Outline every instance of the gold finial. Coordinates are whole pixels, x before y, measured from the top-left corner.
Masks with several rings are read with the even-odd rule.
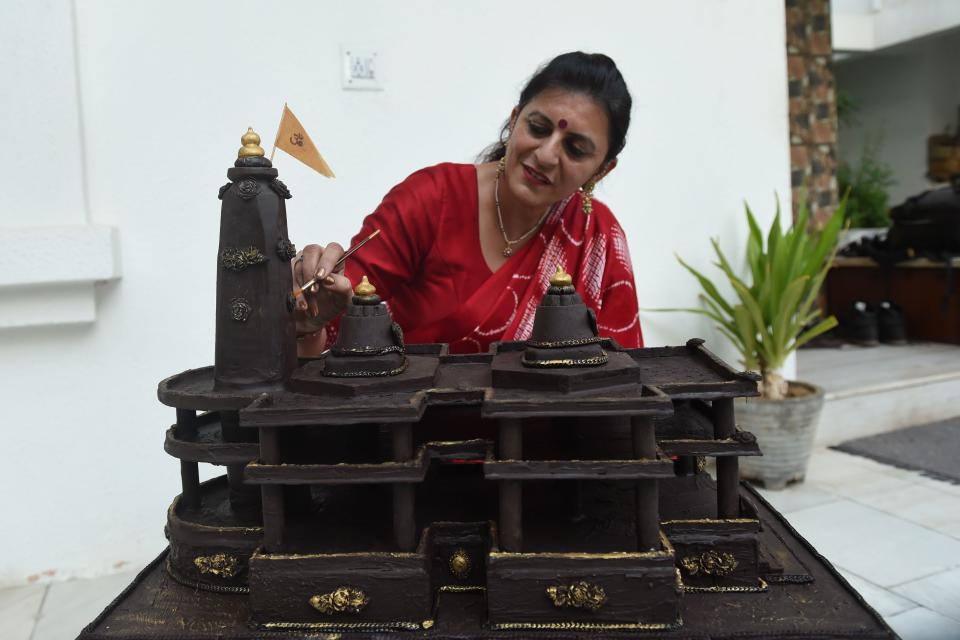
[[[366,275],[363,275],[360,283],[354,288],[354,294],[360,297],[371,297],[376,294],[376,288],[369,281]]]
[[[249,126],[247,131],[241,138],[243,146],[238,153],[238,158],[251,157],[261,157],[265,155],[263,148],[259,146],[261,140],[259,135]]]
[[[567,273],[561,265],[558,265],[556,272],[551,278],[550,283],[552,286],[559,287],[563,287],[572,286],[572,277]]]

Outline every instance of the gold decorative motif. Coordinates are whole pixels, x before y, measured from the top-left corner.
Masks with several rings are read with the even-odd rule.
[[[608,359],[605,353],[601,355],[593,357],[578,359],[563,359],[541,360],[527,360],[525,354],[521,359],[521,363],[526,366],[541,368],[566,367],[595,366],[606,364]]]
[[[704,524],[711,524],[713,525],[725,523],[730,524],[755,524],[759,525],[759,520],[755,518],[735,518],[715,519],[701,518],[699,519],[678,519],[661,521],[662,525]]]
[[[352,371],[339,373],[335,373],[324,371],[322,375],[329,377],[347,378],[356,377],[384,377],[397,375],[405,371],[407,366],[407,361],[405,358],[401,366],[391,370],[385,371]]]
[[[349,613],[356,614],[361,612],[370,601],[368,596],[360,589],[353,587],[342,586],[329,593],[312,596],[309,600],[310,605],[322,613],[328,615],[340,613]]]
[[[572,279],[571,275],[565,272],[564,268],[560,265],[558,265],[555,273],[550,280],[550,284],[555,287],[565,287],[572,286]]]
[[[726,552],[721,553],[712,550],[701,553],[699,556],[687,556],[681,559],[681,564],[686,571],[691,575],[696,575],[700,573],[707,575],[724,576],[731,574],[737,567],[738,563],[733,554]]]
[[[703,472],[706,466],[706,456],[696,456],[696,473],[699,474]]]
[[[230,316],[232,320],[239,322],[246,322],[248,319],[253,309],[252,305],[244,298],[239,297],[237,298],[233,298],[230,303]]]
[[[601,337],[595,336],[591,337],[575,338],[556,341],[540,341],[528,340],[526,345],[539,348],[555,348],[586,345],[602,343],[605,339]]]
[[[247,132],[242,136],[241,140],[243,145],[238,154],[238,158],[253,157],[261,157],[265,155],[263,150],[259,145],[261,139],[259,135],[252,130],[249,126]]]
[[[237,575],[239,567],[239,559],[233,556],[220,553],[210,556],[199,556],[195,558],[193,562],[201,574],[210,574],[218,577],[227,578],[231,578]]]
[[[360,283],[355,287],[354,292],[358,297],[371,297],[376,294],[376,289],[373,284],[370,283],[366,275],[363,275]]]
[[[432,628],[434,620],[426,620],[421,622],[405,621],[365,622],[267,622],[259,625],[266,629],[289,630],[325,631],[350,631],[381,632],[404,631],[417,631]],[[326,640],[331,640],[329,635]]]
[[[466,592],[486,592],[486,588],[478,585],[441,585],[437,591],[442,592],[459,593]]]
[[[245,594],[249,593],[249,587],[240,585],[227,585],[209,584],[190,579],[183,576],[173,567],[170,557],[168,556],[165,562],[166,570],[169,576],[177,583],[196,590],[200,590],[218,593],[231,593],[235,594],[240,593]]]
[[[682,592],[699,593],[707,592],[714,593],[760,593],[768,591],[768,583],[761,578],[758,578],[758,586],[721,586],[701,587],[681,585]]]
[[[582,580],[566,585],[558,585],[547,587],[546,593],[556,608],[584,608],[595,612],[606,603],[607,597],[604,589],[598,585]]]
[[[458,579],[466,579],[469,575],[472,564],[466,551],[462,548],[457,548],[450,557],[448,563],[450,572]]]
[[[264,263],[267,259],[257,247],[251,246],[244,248],[236,248],[230,247],[226,248],[221,252],[220,259],[221,264],[224,268],[238,272],[242,271],[248,267]]]
[[[529,622],[516,622],[496,623],[491,625],[492,629],[501,630],[555,630],[578,631],[615,630],[668,630],[680,628],[683,624],[682,618],[678,617],[675,623],[598,623],[565,621],[567,622],[545,622],[541,623]]]

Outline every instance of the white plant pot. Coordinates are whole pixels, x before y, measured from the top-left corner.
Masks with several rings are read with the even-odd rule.
[[[824,400],[824,389],[808,383],[789,381],[790,388],[802,387],[812,391],[807,395],[777,400],[765,400],[758,397],[739,400],[735,403],[736,421],[741,430],[754,433],[763,456],[740,458],[740,473],[742,478],[761,481],[767,489],[781,490],[789,483],[803,480],[813,447],[816,430]]]

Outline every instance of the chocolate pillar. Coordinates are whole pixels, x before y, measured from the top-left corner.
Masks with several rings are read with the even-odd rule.
[[[200,494],[199,467],[197,461],[180,460],[182,485],[181,504],[186,508],[199,508],[201,503]],[[186,440],[195,439],[198,432],[196,411],[184,409],[177,409],[177,424],[176,429],[178,437]]]
[[[500,541],[503,550],[513,552],[520,552],[522,548],[522,486],[519,480],[501,480],[499,489]],[[499,458],[503,460],[516,461],[522,459],[522,427],[519,419],[501,419],[499,425]]]
[[[656,479],[643,479],[636,482],[636,521],[638,548],[641,551],[656,550],[660,548],[659,533],[658,488]],[[654,460],[657,458],[655,428],[652,419],[647,416],[634,416],[631,421],[634,456],[638,459]]]
[[[415,504],[415,486],[411,483],[394,483],[393,488],[393,503],[394,533],[396,544],[401,551],[413,551],[416,545]],[[399,423],[392,426],[392,450],[394,462],[405,462],[413,459],[413,438],[412,423]]]
[[[217,390],[229,389],[270,388],[282,385],[297,364],[295,328],[287,301],[292,288],[290,261],[295,251],[287,236],[285,199],[290,197],[289,191],[277,178],[278,172],[265,157],[258,134],[248,129],[234,167],[226,173],[231,182],[220,189],[222,203],[217,272],[216,339],[214,385]]]
[[[717,484],[718,518],[723,519],[737,518],[739,514],[739,471],[738,458],[734,456],[717,457]],[[715,439],[724,440],[732,438],[736,431],[734,403],[731,398],[713,400],[714,422],[715,426],[714,431]]]

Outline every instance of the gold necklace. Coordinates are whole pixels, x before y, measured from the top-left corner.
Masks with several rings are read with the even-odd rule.
[[[505,168],[505,158],[502,158],[498,163],[495,181],[494,195],[498,226],[506,245],[502,252],[505,257],[510,257],[513,252],[512,246],[521,243],[531,236],[540,226],[553,208],[549,206],[533,226],[516,239],[510,240],[506,233],[502,217],[499,198],[499,183],[500,177]]]

